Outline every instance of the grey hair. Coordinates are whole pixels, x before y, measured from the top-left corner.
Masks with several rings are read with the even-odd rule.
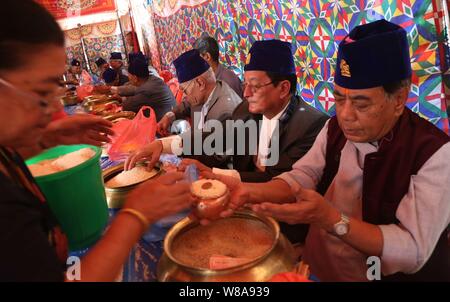
[[[182,87],[186,88],[191,85],[192,82],[199,78],[203,78],[209,84],[215,84],[216,82],[216,78],[212,68],[209,68],[209,69],[200,75],[195,78],[181,84]]]
[[[202,77],[203,78],[204,78],[206,82],[211,83],[216,83],[216,78],[214,73],[212,69],[213,68],[209,68],[209,69],[197,77],[198,78]]]
[[[407,89],[409,94],[409,92],[411,88],[411,78],[407,78],[402,80],[382,85],[382,86],[387,98],[390,99],[398,92],[403,89]]]

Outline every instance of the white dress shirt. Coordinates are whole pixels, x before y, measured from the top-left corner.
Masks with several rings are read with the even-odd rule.
[[[205,122],[205,118],[208,112],[211,105],[212,99],[212,97],[216,89],[217,85],[215,87],[210,94],[207,100],[203,105],[201,111],[200,119],[198,123],[197,129],[199,130],[203,130]]]
[[[284,108],[276,115],[270,119],[263,115],[261,129],[260,129],[258,145],[258,150],[257,157],[255,163],[256,167],[261,171],[265,171],[266,161],[269,155],[270,149],[270,145],[273,134],[275,130],[279,124],[279,120],[284,112],[285,112],[289,104],[289,101]]]
[[[178,156],[182,154],[182,139],[180,135],[174,135],[159,139],[162,143],[163,149],[162,153],[166,153],[178,155]],[[207,100],[203,105],[201,109],[200,115],[196,129],[203,130],[205,123],[205,118],[210,108],[212,100],[212,97],[216,89],[217,84],[210,94]],[[194,113],[194,119],[196,116]],[[192,121],[195,123],[196,121]]]

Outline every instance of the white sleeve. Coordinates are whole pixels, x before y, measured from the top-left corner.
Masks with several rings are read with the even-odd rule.
[[[408,191],[401,201],[395,215],[400,222],[400,224],[380,225],[384,241],[382,255],[382,268],[383,274],[388,275],[398,272],[409,273],[414,273],[421,269],[431,255],[441,234],[450,223],[450,203],[449,199],[450,193],[450,143],[447,143],[438,150],[422,167],[416,175],[412,175]]]
[[[177,135],[173,135],[171,136],[165,137],[158,139],[161,141],[163,149],[161,153],[174,154],[178,156],[182,154],[182,140],[181,136]]]
[[[294,192],[298,190],[299,185],[307,189],[315,189],[322,176],[325,165],[325,160],[328,126],[329,120],[328,120],[318,135],[313,145],[309,151],[292,166],[292,170],[284,173],[275,178],[281,179],[288,183],[291,188]]]
[[[212,173],[222,175],[233,177],[241,181],[241,179],[240,175],[238,171],[233,169],[222,169],[214,167],[212,169]]]

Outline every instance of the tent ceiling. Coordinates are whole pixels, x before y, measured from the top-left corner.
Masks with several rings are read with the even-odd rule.
[[[58,22],[63,30],[67,30],[75,28],[80,24],[85,25],[89,24],[109,21],[117,19],[117,15],[121,16],[127,14],[129,10],[129,4],[128,0],[105,0],[101,1],[83,0],[74,1],[72,5],[68,0],[38,0],[38,2],[48,9],[58,20]],[[78,7],[82,7],[81,11],[76,9]],[[66,16],[68,17],[61,18],[61,16]]]

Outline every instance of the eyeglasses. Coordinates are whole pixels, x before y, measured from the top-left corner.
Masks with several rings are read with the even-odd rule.
[[[12,90],[17,94],[25,98],[37,103],[40,108],[46,112],[50,110],[49,102],[48,101],[43,99],[36,94],[20,89],[8,81],[2,78],[0,78],[0,84],[2,84],[8,88]]]
[[[262,88],[271,84],[273,84],[273,81],[270,82],[265,84],[257,84],[253,85],[245,82],[243,84],[243,90],[246,91],[244,90],[248,87],[251,91],[252,93],[256,93]]]
[[[195,80],[191,80],[184,88],[180,86],[180,90],[181,90],[183,94],[188,95],[187,91],[191,84],[195,82]]]

